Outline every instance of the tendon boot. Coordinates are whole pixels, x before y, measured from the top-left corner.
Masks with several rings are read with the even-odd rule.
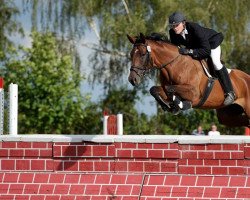
[[[192,108],[192,105],[190,101],[181,101],[177,96],[173,95],[173,101],[174,105],[179,107],[182,111],[187,110]]]
[[[236,96],[233,89],[232,83],[229,76],[228,72],[225,66],[222,66],[224,67],[220,70],[216,71],[218,76],[219,81],[224,91],[225,99],[223,103],[224,107],[225,106],[232,104],[235,101],[236,97]]]

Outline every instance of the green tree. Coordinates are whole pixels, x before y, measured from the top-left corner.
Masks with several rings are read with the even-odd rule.
[[[79,74],[72,64],[72,58],[65,50],[63,54],[59,50],[59,43],[53,35],[49,33],[45,34],[41,34],[34,32],[32,35],[33,42],[31,48],[21,48],[20,59],[14,59],[14,55],[7,63],[3,71],[5,80],[7,85],[13,82],[19,85],[19,133],[66,133],[68,134],[80,132],[78,125],[82,123],[87,114],[84,110],[88,104],[88,98],[83,96],[80,92],[80,82],[84,79]]]

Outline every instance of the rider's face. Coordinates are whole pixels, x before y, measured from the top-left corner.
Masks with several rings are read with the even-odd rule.
[[[180,33],[184,30],[185,26],[184,28],[185,22],[180,22],[180,23],[173,25],[172,26],[173,31],[174,30],[176,34],[182,34]]]

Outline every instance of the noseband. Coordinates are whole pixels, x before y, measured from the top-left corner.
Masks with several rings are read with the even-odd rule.
[[[137,75],[141,77],[146,75],[147,74],[152,70],[154,69],[158,69],[161,70],[169,65],[175,61],[180,55],[181,54],[179,54],[169,62],[166,63],[161,65],[162,66],[155,66],[152,59],[151,52],[151,47],[149,45],[145,44],[134,44],[134,47],[138,46],[142,46],[146,47],[147,53],[146,60],[145,58],[144,62],[146,66],[146,68],[143,64],[143,66],[136,66],[132,65],[130,69],[130,71],[134,71]],[[142,73],[141,74],[137,71],[142,71]]]

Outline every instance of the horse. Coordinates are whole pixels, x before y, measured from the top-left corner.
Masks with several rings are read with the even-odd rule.
[[[138,86],[146,74],[152,70],[156,69],[160,71],[159,76],[160,82],[160,86],[154,86],[149,89],[151,94],[161,106],[163,110],[175,114],[180,113],[174,102],[174,98],[178,97],[183,103],[190,102],[193,108],[206,109],[215,109],[218,117],[219,123],[231,127],[238,127],[243,126],[250,127],[250,75],[237,69],[231,69],[230,76],[235,93],[237,98],[232,105],[225,106],[223,105],[224,97],[224,92],[217,78],[212,80],[212,81],[204,71],[201,61],[194,59],[190,56],[180,54],[177,46],[173,44],[169,41],[165,41],[141,34],[136,37],[127,36],[128,40],[134,45],[130,53],[131,61],[131,66],[128,81],[134,86]]]

